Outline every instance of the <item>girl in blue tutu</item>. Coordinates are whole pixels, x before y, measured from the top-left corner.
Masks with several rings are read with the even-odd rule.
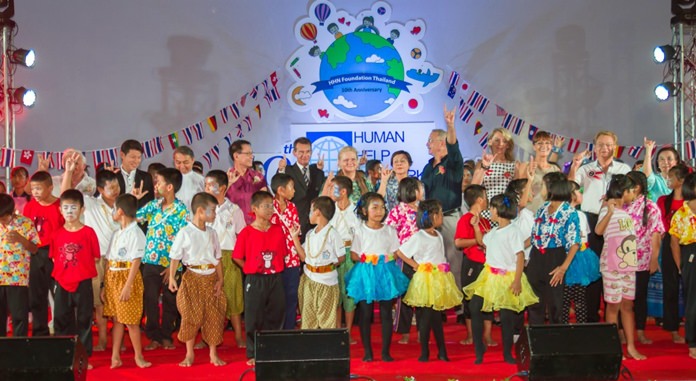
[[[564,280],[563,309],[561,318],[563,324],[569,324],[570,304],[574,304],[575,317],[576,323],[587,323],[588,311],[586,301],[586,287],[601,277],[599,270],[599,256],[588,246],[588,237],[590,229],[587,217],[584,212],[577,210],[579,220],[581,244],[578,251],[573,258],[565,274]],[[570,181],[573,191],[571,201],[571,207],[575,208],[582,203],[582,195],[579,184],[573,181]]]
[[[500,311],[503,345],[503,354],[505,362],[513,364],[512,348],[515,322],[519,320],[518,314],[528,306],[538,303],[539,299],[534,293],[524,274],[524,243],[527,235],[511,222],[517,215],[517,195],[504,193],[493,197],[489,204],[492,221],[498,224],[482,238],[486,251],[486,263],[478,278],[463,289],[467,299],[471,299],[470,303],[473,337],[476,357],[475,364],[481,364],[486,347],[483,341],[483,312]]]
[[[373,310],[373,303],[378,301],[379,305],[382,334],[382,361],[393,361],[390,352],[390,348],[392,332],[392,306],[395,299],[405,293],[408,287],[409,281],[396,264],[394,260],[396,251],[399,247],[399,241],[395,229],[383,223],[386,217],[386,209],[384,199],[380,194],[373,192],[368,192],[361,197],[356,207],[358,216],[363,222],[354,232],[351,250],[351,257],[356,265],[345,275],[347,294],[358,303],[359,322],[360,334],[364,349],[363,361],[368,362],[373,360],[371,341],[371,325]]]
[[[418,361],[425,362],[429,359],[429,337],[432,329],[438,349],[438,360],[449,361],[446,351],[442,321],[442,311],[461,305],[463,297],[457,286],[446,259],[443,238],[436,229],[442,225],[443,217],[441,203],[436,200],[427,200],[420,203],[417,210],[416,223],[419,230],[403,243],[397,253],[404,263],[415,271],[405,296],[402,300],[408,305],[416,308],[421,354]]]

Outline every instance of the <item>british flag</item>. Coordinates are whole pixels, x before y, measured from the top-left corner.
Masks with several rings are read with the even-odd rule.
[[[454,99],[457,90],[457,86],[460,79],[459,75],[456,71],[452,71],[449,81],[449,87],[447,95],[452,99]]]
[[[469,106],[473,107],[475,109],[479,112],[483,114],[485,111],[489,103],[489,100],[478,92],[479,91],[474,91],[470,96],[467,102]]]

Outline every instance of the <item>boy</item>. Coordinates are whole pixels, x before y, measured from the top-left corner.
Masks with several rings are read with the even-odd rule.
[[[194,195],[204,190],[204,179],[202,175],[192,170],[195,159],[194,152],[187,146],[181,146],[174,149],[173,159],[175,168],[181,172],[182,178],[181,187],[176,193],[176,197],[184,203],[188,209],[190,213],[193,212],[191,208],[191,201]]]
[[[209,347],[210,362],[217,367],[227,364],[218,357],[217,346],[222,344],[225,318],[226,300],[222,292],[223,280],[220,247],[215,229],[206,228],[206,224],[215,222],[215,209],[218,203],[212,195],[205,193],[198,193],[192,199],[191,206],[194,214],[191,222],[179,231],[172,246],[170,256],[172,261],[169,274],[169,291],[177,292],[176,303],[182,317],[178,339],[186,343],[186,357],[178,366],[189,367],[194,363],[194,346],[197,333],[201,331],[202,338]],[[180,287],[177,286],[176,269],[181,261],[187,269],[182,278]]]
[[[12,187],[12,197],[14,198],[15,208],[19,213],[23,213],[24,206],[31,199],[31,195],[24,190],[28,184],[29,176],[27,169],[21,166],[17,166],[11,169],[10,180]]]
[[[275,197],[273,201],[274,213],[270,221],[273,225],[281,225],[285,238],[288,254],[285,258],[285,269],[283,273],[283,285],[285,293],[285,317],[282,329],[289,330],[296,328],[298,293],[301,265],[300,259],[295,248],[291,231],[295,226],[300,224],[298,213],[295,204],[289,200],[294,197],[295,190],[294,187],[294,181],[290,175],[279,173],[271,179],[271,187]]]
[[[469,211],[458,220],[455,235],[455,246],[463,251],[463,257],[461,273],[461,283],[464,287],[475,281],[484,267],[485,259],[485,248],[483,244],[483,235],[491,229],[489,221],[480,217],[481,212],[488,208],[488,200],[485,187],[479,185],[471,185],[464,191],[464,201],[469,207]],[[463,300],[463,310],[467,328],[468,337],[459,343],[469,345],[473,343],[473,339],[471,335],[471,315],[469,309],[469,301]],[[484,341],[490,346],[498,345],[491,339],[492,314],[484,312]]]
[[[355,208],[349,198],[353,191],[353,184],[351,179],[345,176],[336,176],[332,179],[333,183],[333,192],[332,197],[335,202],[335,212],[329,223],[335,228],[344,244],[345,252],[345,260],[337,267],[340,297],[337,313],[337,319],[336,326],[341,327],[341,308],[345,313],[346,328],[350,334],[352,328],[355,312],[356,305],[353,299],[347,295],[346,288],[345,276],[354,264],[350,256],[350,250],[355,229],[361,224],[354,212]],[[357,342],[351,338],[351,345]]]
[[[244,303],[245,319],[247,365],[255,365],[254,355],[255,347],[255,332],[259,330],[275,330],[282,325],[285,312],[285,299],[282,281],[282,274],[285,267],[284,259],[289,253],[287,248],[283,231],[280,226],[271,224],[270,220],[273,215],[273,197],[268,191],[256,191],[251,198],[251,207],[255,220],[239,233],[232,256],[234,261],[241,267],[246,277],[244,283]]]
[[[163,346],[166,349],[175,349],[170,335],[175,331],[178,314],[176,306],[175,295],[166,287],[162,287],[170,263],[169,256],[171,245],[176,235],[186,224],[188,212],[185,204],[175,197],[175,193],[181,188],[182,174],[176,168],[165,168],[156,173],[154,187],[159,196],[137,211],[137,219],[148,223],[145,251],[143,257],[144,307],[146,319],[145,334],[151,341],[144,350],[152,350]],[[162,307],[161,324],[159,302],[160,292],[162,292]],[[142,196],[139,188],[134,188],[135,197]],[[176,269],[181,272],[181,267]]]
[[[242,288],[242,277],[241,270],[232,260],[232,252],[236,242],[237,236],[246,225],[241,208],[230,201],[225,196],[228,185],[228,175],[222,170],[212,170],[205,176],[205,191],[215,197],[217,201],[215,221],[209,226],[217,232],[222,254],[223,284],[223,292],[226,299],[227,307],[225,317],[231,321],[235,334],[235,340],[239,348],[244,348],[246,344],[242,334],[241,323],[241,317],[244,307]]]
[[[29,287],[29,270],[31,255],[38,250],[39,238],[32,221],[23,216],[15,214],[15,205],[12,196],[5,194],[0,194],[0,312],[0,337],[4,337],[8,334],[6,320],[8,309],[12,317],[13,337],[28,337]]]
[[[44,171],[38,171],[31,176],[30,187],[32,198],[26,205],[24,209],[24,216],[33,222],[39,236],[40,243],[37,253],[31,256],[29,271],[29,289],[30,311],[32,315],[32,336],[50,336],[48,322],[48,299],[49,289],[53,295],[53,280],[51,276],[54,265],[49,257],[49,253],[55,231],[62,227],[65,222],[60,210],[60,200],[52,195],[53,187],[52,179],[49,173]]]
[[[128,332],[135,354],[136,365],[140,368],[150,367],[151,363],[145,360],[142,353],[140,326],[143,309],[143,281],[140,269],[140,265],[146,241],[144,234],[136,223],[137,199],[133,195],[126,194],[116,197],[112,219],[120,224],[120,229],[114,235],[107,252],[108,268],[104,281],[103,295],[104,299],[104,315],[113,317],[113,338],[112,347],[111,370],[122,366],[120,354],[124,333],[124,323],[128,328]],[[97,178],[98,184],[100,177],[98,173]]]
[[[100,259],[99,243],[96,234],[93,229],[83,224],[80,219],[84,209],[84,199],[81,192],[73,188],[62,193],[60,199],[61,212],[65,220],[65,224],[55,232],[49,254],[54,263],[52,275],[56,282],[56,287],[54,301],[54,328],[56,336],[67,335],[77,335],[85,348],[88,356],[91,356],[93,344],[91,325],[94,306],[93,301],[92,279],[98,275],[95,263]]]
[[[311,206],[309,219],[311,224],[317,225],[314,229],[310,230],[303,246],[299,243],[299,226],[293,229],[293,239],[301,260],[305,262],[304,273],[300,280],[299,293],[300,309],[302,317],[301,329],[337,328],[337,310],[339,298],[338,274],[335,267],[344,261],[346,255],[343,242],[338,232],[329,223],[335,212],[335,205],[329,197],[321,196],[314,200]]]

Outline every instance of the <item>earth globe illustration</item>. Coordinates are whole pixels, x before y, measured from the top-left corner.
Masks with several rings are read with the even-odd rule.
[[[315,140],[313,144],[313,151],[318,153],[317,157],[324,157],[324,171],[327,172],[333,171],[335,173],[338,169],[338,158],[339,152],[343,147],[348,145],[345,141],[334,136],[327,136]]]
[[[372,74],[403,81],[404,77],[404,66],[401,56],[392,44],[384,38],[376,34],[368,32],[353,32],[336,39],[321,56],[320,75],[320,81],[327,81],[333,78],[347,75]],[[357,117],[363,117],[375,115],[387,109],[401,93],[401,88],[391,87],[386,83],[374,81],[358,81],[336,84],[323,91],[328,100],[338,109],[346,114]]]

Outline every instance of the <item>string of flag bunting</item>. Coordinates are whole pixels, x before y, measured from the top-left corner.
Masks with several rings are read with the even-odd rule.
[[[245,134],[252,130],[254,121],[262,118],[262,105],[264,100],[269,108],[280,99],[277,87],[278,79],[275,70],[261,82],[254,86],[236,101],[222,108],[217,112],[204,120],[192,124],[180,130],[174,131],[166,135],[153,137],[141,142],[143,149],[143,156],[147,159],[157,156],[164,151],[168,144],[173,150],[183,144],[188,145],[204,139],[206,127],[214,134],[220,126],[229,126],[230,132],[217,142],[201,156],[209,168],[220,159],[220,144],[225,143],[227,148],[236,138],[243,138]],[[19,161],[22,165],[31,166],[36,156],[48,161],[48,167],[62,170],[62,160],[63,152],[38,151],[30,149],[14,149],[3,147],[0,151],[0,167],[11,167],[19,154]],[[82,151],[83,155],[89,160],[91,158],[95,168],[101,163],[105,163],[115,166],[119,165],[120,147]]]
[[[484,115],[492,102],[479,92],[471,88],[470,83],[463,79],[459,73],[452,71],[449,78],[449,84],[447,90],[447,96],[452,99],[459,98],[458,117],[469,126],[474,119],[473,136],[479,136],[478,143],[485,150],[488,146],[489,131],[483,131],[483,122],[474,118],[475,115]],[[534,136],[539,128],[508,111],[500,105],[495,104],[496,117],[500,117],[500,126],[508,130],[517,137],[526,133],[529,140],[533,140]],[[581,148],[586,149],[593,154],[593,142],[586,142],[574,137],[570,137],[547,131],[554,139],[556,136],[564,138],[564,149],[571,153],[577,153]],[[635,159],[639,159],[644,150],[644,146],[617,146],[614,153],[616,158],[620,158],[625,153]],[[686,159],[690,160],[696,158],[696,139],[684,142],[686,150]]]

